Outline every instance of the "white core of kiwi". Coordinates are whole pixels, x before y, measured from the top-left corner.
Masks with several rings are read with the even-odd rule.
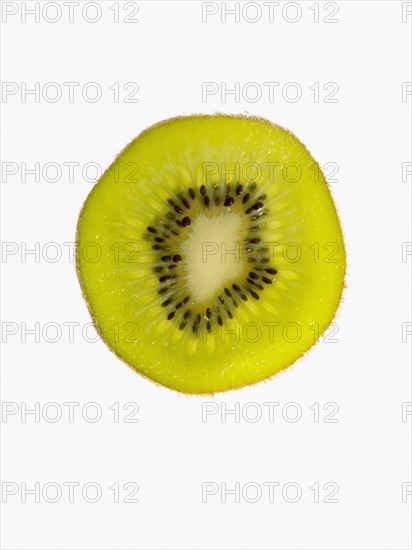
[[[198,303],[209,301],[228,284],[243,275],[244,269],[244,264],[239,253],[240,243],[242,239],[242,227],[243,219],[242,214],[228,211],[214,217],[208,217],[204,215],[197,216],[191,227],[189,236],[181,243],[181,253],[184,259],[186,285],[191,296]]]

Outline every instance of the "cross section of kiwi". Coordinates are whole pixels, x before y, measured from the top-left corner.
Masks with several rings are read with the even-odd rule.
[[[79,218],[77,240],[77,266],[82,289],[97,328],[107,345],[124,361],[143,375],[165,386],[186,393],[209,393],[237,388],[263,380],[292,364],[310,348],[331,323],[341,299],[345,272],[345,250],[338,217],[328,186],[319,167],[303,144],[290,132],[263,119],[243,116],[206,115],[174,118],[160,123],[146,130],[126,147],[95,186],[85,202]]]

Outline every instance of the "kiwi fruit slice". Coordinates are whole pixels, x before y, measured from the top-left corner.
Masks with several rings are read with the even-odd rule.
[[[258,382],[291,365],[310,348],[331,323],[340,302],[345,277],[345,249],[338,216],[325,178],[306,147],[290,132],[262,118],[216,114],[179,117],[161,122],[144,131],[124,149],[94,187],[86,200],[79,217],[76,248],[77,268],[82,290],[95,324],[102,338],[116,355],[141,374],[156,382],[180,392],[202,394],[229,390]]]

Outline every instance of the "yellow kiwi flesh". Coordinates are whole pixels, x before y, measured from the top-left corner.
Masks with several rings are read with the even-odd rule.
[[[94,321],[103,339],[116,355],[141,374],[167,387],[186,393],[211,393],[237,388],[264,380],[292,364],[310,348],[333,320],[341,298],[345,273],[345,250],[338,216],[325,177],[306,147],[290,132],[266,120],[253,117],[221,115],[199,115],[166,120],[146,130],[125,148],[90,192],[80,214],[77,237],[77,268],[83,292]]]

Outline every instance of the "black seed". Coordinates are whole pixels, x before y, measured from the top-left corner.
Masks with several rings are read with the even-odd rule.
[[[189,318],[191,314],[191,310],[187,310],[184,315],[184,319],[188,319]]]
[[[236,189],[236,195],[240,195],[243,191],[243,186],[240,184],[239,184]]]
[[[246,210],[246,214],[250,214],[253,210],[253,208],[251,207]]]
[[[236,307],[238,307],[238,303],[232,298],[232,300],[234,307],[238,308]]]
[[[179,326],[179,330],[183,330],[186,326],[187,323],[184,321],[183,320]]]
[[[250,190],[251,192],[255,190],[257,187],[256,183],[252,183],[249,188],[249,192]]]
[[[192,328],[192,332],[195,334],[197,333],[199,328],[199,324],[195,321],[193,324]]]
[[[222,305],[224,303],[224,299],[223,296],[219,295],[218,294],[218,299]]]
[[[186,216],[182,220],[182,225],[183,227],[187,227],[191,225],[191,218]]]
[[[196,318],[196,322],[199,323],[200,323],[201,319],[201,315],[199,314],[197,314]]]
[[[259,276],[255,273],[253,272],[249,272],[249,274],[250,278],[255,280],[259,280]]]
[[[257,199],[260,201],[262,201],[266,199],[267,197],[267,195],[265,194],[261,196]]]
[[[173,318],[175,315],[175,311],[173,311],[168,315],[167,319],[169,320],[173,319]]]
[[[182,261],[182,257],[178,254],[174,255],[172,259],[174,263],[178,263]]]
[[[241,293],[242,292],[240,287],[236,284],[233,284],[232,286],[235,291],[239,293]]]
[[[253,210],[258,210],[262,208],[264,207],[262,206],[264,206],[262,202],[257,202],[252,206]]]
[[[170,198],[166,201],[172,206],[174,206],[175,203],[173,199]]]
[[[229,194],[230,192],[230,188],[231,190],[230,184],[227,184],[226,189],[226,194]]]
[[[164,248],[160,245],[155,245],[151,247],[155,250],[163,250]]]
[[[262,281],[267,284],[272,284],[272,280],[267,277],[262,277]]]
[[[248,299],[246,295],[244,294],[241,295],[242,300],[246,302]]]
[[[170,265],[169,264],[168,269],[174,269],[178,267],[177,265]]]
[[[242,201],[243,205],[244,204],[249,200],[250,196],[250,194],[248,193],[246,193],[243,198]]]
[[[200,188],[200,192],[203,197],[205,196],[207,191],[205,185],[202,185]]]
[[[155,237],[154,240],[156,242],[160,242],[158,243],[162,242],[165,242],[165,239],[159,237]]]
[[[233,319],[233,316],[231,312],[229,311],[231,310],[226,310],[227,313],[229,318],[232,319]]]
[[[250,293],[254,299],[259,300],[260,298],[258,293],[253,290],[250,290]]]
[[[183,227],[182,221],[178,219],[177,218],[176,223],[179,227]]]
[[[178,232],[170,227],[169,225],[165,224],[164,225],[164,226],[166,229],[171,231],[171,233],[177,236],[179,235],[179,232]]]
[[[180,309],[183,305],[183,304],[182,302],[178,302],[180,303],[176,304],[175,308],[176,310]]]
[[[186,209],[190,209],[190,204],[189,202],[185,197],[182,201],[182,202]]]
[[[164,275],[159,278],[159,282],[163,282],[161,283],[168,281],[173,278],[171,275]]]
[[[174,208],[176,212],[180,215],[183,214],[184,211],[183,210],[179,205],[176,205]]]
[[[162,288],[158,291],[159,296],[160,295],[162,295],[166,293],[166,291],[167,293],[169,289],[166,287]]]
[[[206,327],[208,332],[211,332],[211,325],[210,321],[207,321]]]
[[[260,243],[261,241],[261,239],[259,238],[252,238],[254,239],[251,239],[250,238],[249,243],[256,244]]]
[[[185,304],[189,301],[190,297],[188,296],[186,296],[183,301],[183,304]]]
[[[227,197],[224,203],[225,208],[226,207],[229,207],[234,204],[235,200],[233,197]]]
[[[203,201],[206,207],[209,207],[210,203],[210,200],[208,196],[204,196]]]
[[[188,191],[190,196],[193,200],[195,197],[195,191],[191,188],[190,187]]]
[[[247,282],[253,285],[258,288],[258,289],[263,291],[264,290],[263,286],[257,283],[251,279],[247,278]]]
[[[156,229],[152,227],[147,227],[147,230],[152,233],[157,233]]]
[[[172,301],[172,299],[170,298],[168,299],[161,304],[163,306],[161,307],[165,307],[169,305],[170,305],[170,304]]]
[[[262,211],[259,212],[255,214],[256,215],[249,217],[251,218],[249,219],[254,221],[258,219],[258,218],[266,215],[266,213]]]
[[[206,311],[206,315],[208,319],[211,319],[212,315],[212,311],[211,308],[207,308]]]
[[[217,318],[219,326],[222,326],[223,325],[223,321],[221,316],[219,314]]]
[[[161,260],[165,262],[169,262],[171,260],[171,256],[163,256],[162,255]]]
[[[259,261],[262,263],[269,263],[270,259],[269,261],[269,258],[263,258]]]
[[[155,267],[154,270],[156,273],[159,273],[163,271],[163,267]]]
[[[228,288],[225,288],[224,290],[225,294],[229,297],[231,297],[231,294]]]
[[[264,270],[266,271],[266,272],[270,274],[273,274],[274,275],[278,273],[278,271],[274,268],[269,268]]]

